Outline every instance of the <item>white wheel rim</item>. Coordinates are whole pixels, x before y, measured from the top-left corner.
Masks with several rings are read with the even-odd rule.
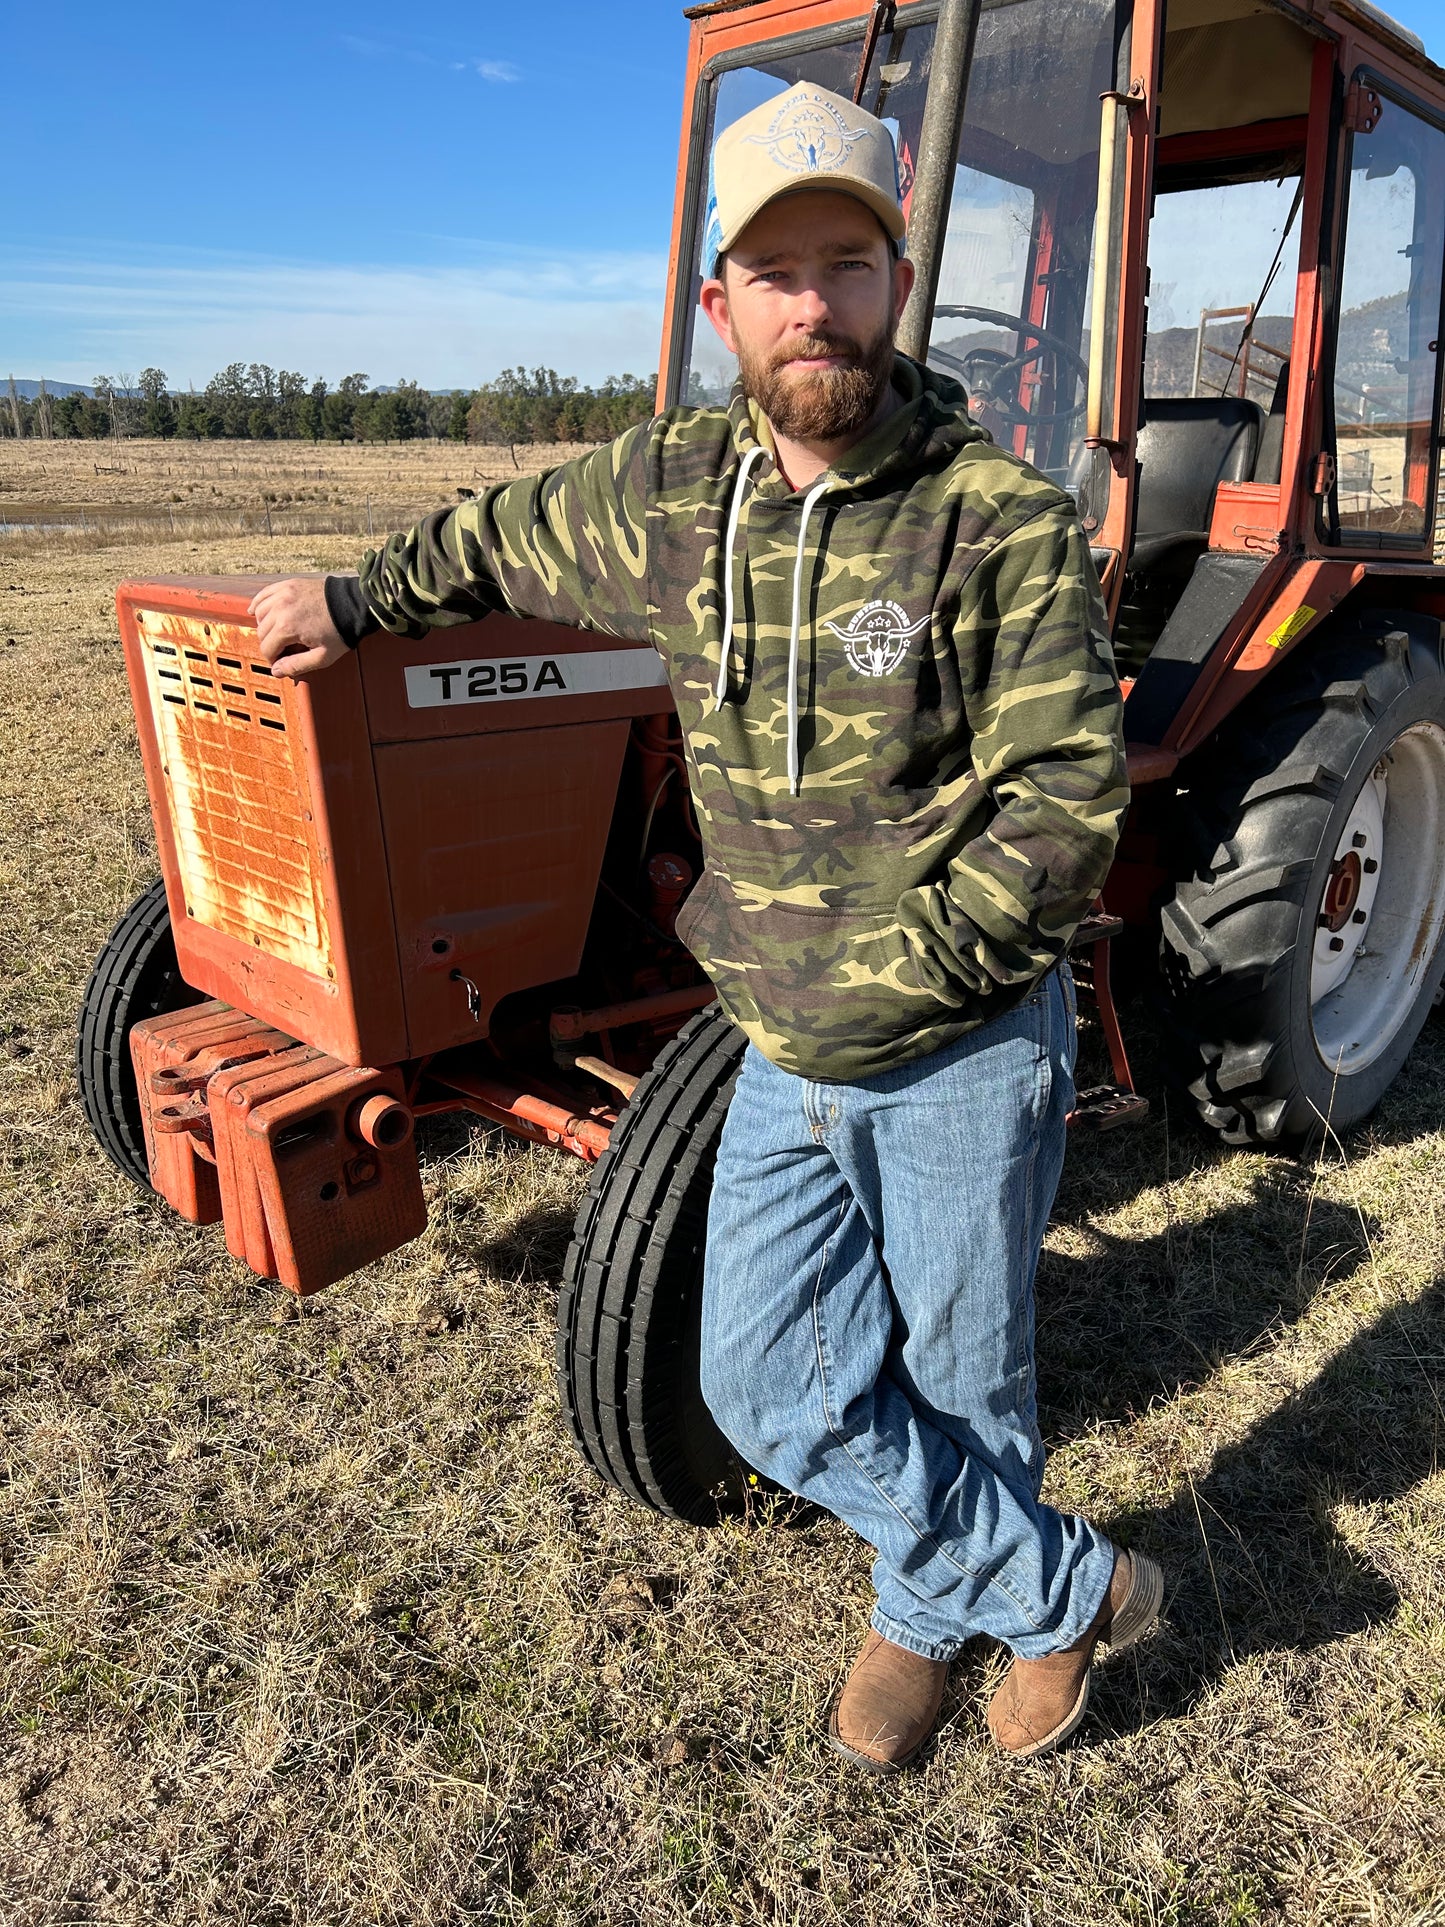
[[[1311,980],[1311,1016],[1317,1048],[1330,1071],[1347,1076],[1362,1071],[1385,1051],[1415,1007],[1420,987],[1434,963],[1445,922],[1445,729],[1424,721],[1402,732],[1366,780],[1344,826],[1315,916]]]

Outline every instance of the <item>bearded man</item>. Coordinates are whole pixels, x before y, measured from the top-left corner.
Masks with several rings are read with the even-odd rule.
[[[843,1519],[876,1550],[873,1626],[830,1716],[833,1745],[885,1772],[913,1759],[936,1722],[950,1660],[973,1634],[990,1633],[1015,1655],[988,1713],[996,1743],[1026,1757],[1058,1746],[1082,1720],[1096,1646],[1123,1646],[1154,1626],[1163,1593],[1159,1568],[1039,1499],[1043,1455],[1035,1412],[1032,1283],[1073,1103],[1074,1009],[1065,948],[1104,880],[1127,798],[1118,689],[1093,564],[1070,498],[971,422],[963,389],[893,350],[912,280],[889,130],[850,103],[805,82],[730,126],[714,148],[701,306],[740,367],[728,409],[674,409],[587,456],[436,514],[362,559],[359,576],[272,584],[254,599],[262,652],[279,676],[313,674],[377,628],[410,637],[501,609],[653,644],[663,655],[684,737],[706,866],[677,926],[750,1043],[719,1148],[704,1271],[702,1382],[710,1410],[750,1466]]]

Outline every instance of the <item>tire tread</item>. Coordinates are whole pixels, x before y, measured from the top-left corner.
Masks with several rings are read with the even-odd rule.
[[[711,1168],[746,1041],[714,1005],[692,1019],[663,1050],[637,1087],[593,1172],[566,1256],[558,1299],[557,1368],[562,1407],[586,1461],[620,1492],[658,1511],[697,1522],[718,1516],[719,1489],[737,1483],[737,1468],[726,1443],[704,1415],[685,1378],[687,1322],[697,1308]],[[711,1480],[699,1475],[699,1466],[715,1470]]]

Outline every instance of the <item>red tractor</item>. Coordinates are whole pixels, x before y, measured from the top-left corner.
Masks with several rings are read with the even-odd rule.
[[[1109,995],[1108,942],[1124,930],[1157,959],[1178,1077],[1205,1123],[1231,1143],[1298,1146],[1367,1117],[1402,1066],[1445,972],[1445,591],[1439,510],[1442,270],[1445,261],[1445,72],[1368,0],[983,0],[867,7],[858,0],[722,0],[694,11],[659,404],[720,398],[733,373],[698,318],[700,218],[713,131],[801,78],[853,96],[894,128],[919,279],[900,345],[960,377],[994,438],[1073,491],[1105,586],[1124,686],[1134,802],[1105,898],[1074,951],[1113,1056],[1115,1084],[1082,1096],[1077,1121],[1097,1128],[1139,1113]],[[660,662],[648,650],[503,616],[411,644],[380,635],[310,684],[271,678],[245,613],[255,580],[166,580],[123,584],[117,603],[162,867],[96,963],[80,1019],[79,1078],[91,1124],[111,1160],[197,1223],[220,1222],[232,1253],[299,1293],[316,1289],[416,1235],[425,1221],[413,1126],[424,1115],[463,1109],[594,1164],[559,1293],[558,1366],[563,1404],[587,1459],[625,1493],[695,1520],[736,1496],[741,1475],[697,1391],[697,1307],[711,1164],[742,1046],[674,930],[700,858],[682,756]]]

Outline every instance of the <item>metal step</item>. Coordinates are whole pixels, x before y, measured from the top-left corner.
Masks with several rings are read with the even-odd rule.
[[[1100,1132],[1142,1122],[1149,1114],[1149,1100],[1137,1093],[1112,1085],[1101,1085],[1079,1091],[1067,1122],[1071,1128],[1095,1132]]]
[[[1084,918],[1076,928],[1068,946],[1070,953],[1086,949],[1099,942],[1111,939],[1122,934],[1125,928],[1124,920],[1103,912],[1093,911]]]

